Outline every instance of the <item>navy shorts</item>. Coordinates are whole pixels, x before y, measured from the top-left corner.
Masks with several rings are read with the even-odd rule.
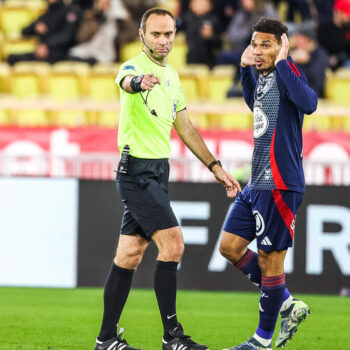
[[[145,159],[130,157],[129,160],[127,174],[117,173],[117,188],[125,205],[121,228],[121,234],[127,235],[132,234],[138,234],[149,240],[152,234],[157,230],[171,228],[179,225],[177,220],[170,205],[170,200],[168,194],[168,189],[169,167],[168,159]]]
[[[227,216],[223,229],[225,231],[242,237],[249,241],[251,241],[257,238],[257,248],[265,251],[270,251],[283,250],[293,246],[296,213],[303,199],[303,194],[295,191],[277,190],[255,190],[246,185],[243,191],[239,194]]]

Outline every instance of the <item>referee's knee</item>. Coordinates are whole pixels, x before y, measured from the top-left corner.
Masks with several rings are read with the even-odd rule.
[[[179,262],[181,259],[183,255],[184,251],[184,243],[182,242],[173,242],[172,244],[166,247],[159,247],[159,251],[158,260],[165,261],[174,261]]]
[[[121,267],[129,269],[136,269],[140,263],[143,257],[144,250],[143,249],[134,247],[134,248],[126,250],[121,253],[118,251],[114,261],[115,264]]]

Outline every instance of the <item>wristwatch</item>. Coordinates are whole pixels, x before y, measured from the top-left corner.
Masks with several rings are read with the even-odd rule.
[[[220,167],[222,166],[220,160],[216,160],[212,161],[208,166],[208,168],[212,173],[212,169],[215,165],[219,165]]]
[[[138,92],[144,91],[141,87],[141,83],[144,77],[144,75],[140,75],[142,76],[136,76],[131,79],[130,84],[131,87],[133,91],[137,93]]]

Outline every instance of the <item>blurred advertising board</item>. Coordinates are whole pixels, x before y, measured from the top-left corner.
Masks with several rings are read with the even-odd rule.
[[[287,275],[287,283],[291,291],[313,293],[338,293],[344,288],[350,288],[350,188],[338,186],[308,186],[303,203],[297,214],[294,248],[289,251],[286,258],[285,267]],[[248,280],[222,257],[218,250],[222,225],[232,200],[227,199],[221,185],[213,183],[171,183],[169,190],[173,209],[181,226],[186,246],[178,277],[179,288],[190,289],[221,290],[255,290]],[[87,286],[102,286],[113,258],[123,210],[123,205],[115,188],[115,183],[107,181],[98,182],[88,181],[81,181],[79,195],[79,234],[78,285]],[[135,274],[133,286],[143,288],[153,288],[153,276],[157,251],[152,243],[146,252],[142,263]],[[250,246],[255,250],[255,241]]]
[[[98,181],[57,178],[0,177],[0,285],[14,286],[61,287],[69,288],[79,286],[103,286],[107,272],[113,260],[123,212],[123,205],[115,186],[115,181]],[[294,248],[288,251],[285,263],[288,287],[294,292],[321,293],[338,293],[343,289],[350,289],[350,186],[307,186],[304,200],[297,214]],[[255,290],[248,280],[221,256],[218,250],[222,225],[233,201],[227,198],[225,191],[219,183],[197,183],[173,182],[168,186],[173,209],[181,226],[186,247],[178,275],[179,289],[227,290]],[[151,244],[135,274],[133,285],[140,288],[153,288],[153,278],[157,253],[155,246]],[[254,240],[250,248],[256,249]]]
[[[76,177],[81,179],[110,180],[114,177],[113,171],[116,167],[119,156],[117,145],[117,130],[113,129],[93,128],[35,128],[1,127],[0,132],[0,175],[17,176]],[[325,184],[350,185],[350,134],[343,132],[305,132],[303,149],[305,177],[308,184]],[[251,131],[231,131],[207,130],[200,132],[209,148],[222,162],[227,170],[233,173],[243,169],[249,168],[253,149],[253,136]],[[211,182],[212,178],[210,173],[203,171],[204,167],[194,157],[174,132],[171,139],[172,153],[172,163],[171,181],[204,182]]]

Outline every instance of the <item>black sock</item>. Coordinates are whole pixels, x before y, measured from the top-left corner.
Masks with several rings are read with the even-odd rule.
[[[169,262],[157,261],[154,283],[154,287],[162,320],[164,329],[164,340],[167,341],[172,340],[168,333],[169,330],[174,328],[177,324],[176,307],[176,297],[177,285],[176,281],[177,277],[177,270],[178,262]]]
[[[106,341],[116,336],[118,322],[128,296],[131,287],[134,270],[125,269],[118,266],[113,263],[108,274],[105,285],[104,292],[104,311],[102,325],[98,339],[101,341]]]

